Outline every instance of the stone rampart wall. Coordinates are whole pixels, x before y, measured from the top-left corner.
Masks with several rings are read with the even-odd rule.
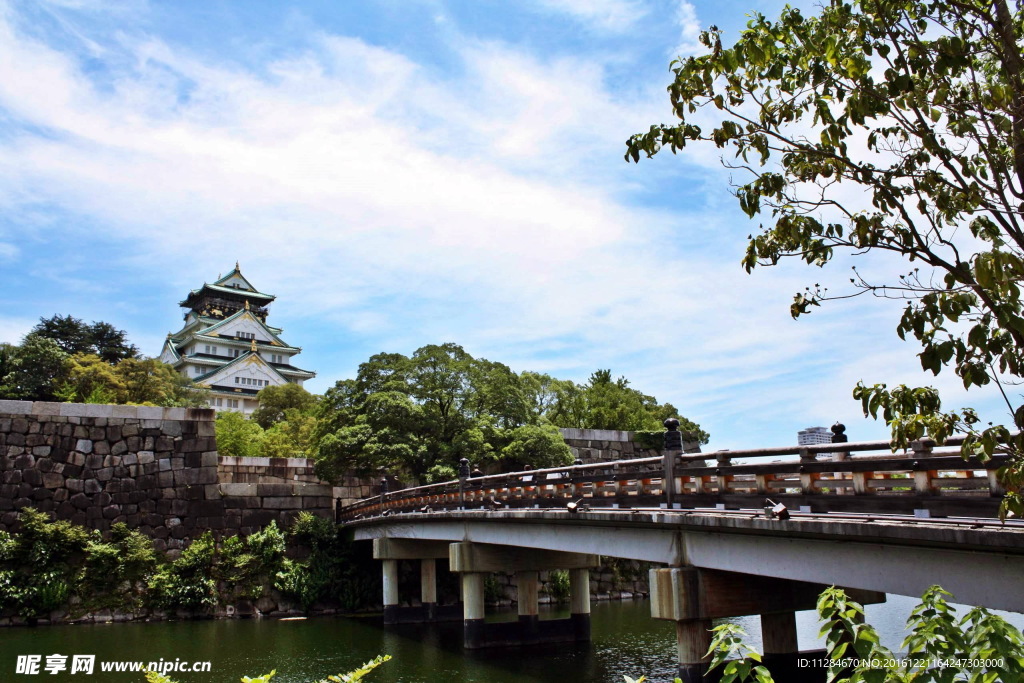
[[[16,529],[18,509],[31,506],[77,524],[101,530],[121,521],[156,539],[158,548],[175,550],[184,547],[188,540],[207,530],[250,533],[273,521],[286,526],[302,509],[330,518],[333,514],[333,487],[310,482],[308,478],[261,482],[256,472],[254,482],[222,481],[215,443],[213,410],[199,409],[27,402],[0,400],[0,530]],[[236,475],[234,463],[225,468],[225,478]]]
[[[330,484],[319,479],[314,472],[314,460],[305,458],[281,458],[220,456],[218,467],[218,474],[220,483],[257,484],[307,484],[325,486]],[[332,495],[340,505],[346,505],[378,493],[374,480],[349,476],[343,478],[338,485],[333,486]]]
[[[648,448],[638,442],[634,432],[627,431],[560,428],[559,431],[575,457],[583,460],[586,464],[626,459],[653,457],[661,455],[661,450]],[[684,442],[684,453],[700,453],[700,445],[696,442]]]

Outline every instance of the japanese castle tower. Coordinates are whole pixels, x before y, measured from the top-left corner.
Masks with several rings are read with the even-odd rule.
[[[168,335],[159,359],[211,391],[210,406],[216,409],[237,411],[249,414],[259,405],[255,395],[264,387],[289,383],[302,384],[304,380],[314,377],[315,373],[292,365],[293,358],[301,352],[301,348],[288,345],[279,337],[283,330],[267,325],[268,306],[276,297],[257,291],[241,273],[237,261],[233,270],[213,283],[191,291],[180,305],[187,310],[184,316],[184,327],[176,333]]]

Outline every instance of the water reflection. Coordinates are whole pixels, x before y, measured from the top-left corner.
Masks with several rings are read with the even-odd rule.
[[[276,669],[275,683],[308,683],[355,667],[383,652],[395,657],[367,679],[369,683],[621,683],[623,674],[646,675],[653,681],[670,681],[675,669],[675,636],[673,623],[651,620],[647,601],[599,602],[593,606],[592,644],[463,652],[461,622],[422,627],[411,625],[385,629],[378,618],[316,618],[300,621],[213,621],[10,629],[0,630],[0,681],[34,680],[13,675],[18,654],[96,654],[98,662],[119,660],[212,661],[212,674],[172,674],[180,683],[238,681],[242,675],[257,675]],[[884,644],[898,651],[906,618],[916,601],[892,595],[888,603],[868,607],[868,620],[879,629]],[[40,674],[48,681],[142,682],[141,674],[96,672],[93,676]],[[811,612],[798,613],[800,649],[820,647],[817,621]],[[760,647],[759,620],[753,617],[736,620],[746,628],[751,646]],[[541,618],[567,617],[564,610],[546,610]],[[1019,627],[1024,626],[1024,615],[1010,615],[1010,620]],[[515,618],[514,610],[491,618]]]

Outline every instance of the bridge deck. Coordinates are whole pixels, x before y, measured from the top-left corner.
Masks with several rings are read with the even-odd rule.
[[[957,602],[1024,613],[1024,591],[1020,590],[1024,567],[1024,524],[977,519],[938,520],[882,515],[872,516],[793,513],[789,520],[768,519],[754,511],[692,510],[592,510],[576,513],[560,510],[519,509],[495,511],[474,510],[392,514],[346,522],[357,541],[383,537],[459,542],[473,542],[584,553],[643,560],[675,566],[691,566],[918,596],[929,586],[936,583],[953,593]]]

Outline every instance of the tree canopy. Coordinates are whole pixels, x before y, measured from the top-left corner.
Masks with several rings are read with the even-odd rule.
[[[29,336],[36,336],[54,340],[66,354],[93,354],[108,363],[114,364],[122,360],[139,356],[138,348],[127,341],[127,333],[106,322],[98,321],[87,323],[70,315],[65,316],[55,315],[50,318],[40,318],[40,322],[30,331]]]
[[[23,339],[20,345],[0,344],[0,398],[23,400],[160,405],[167,407],[203,407],[207,405],[208,392],[194,385],[192,381],[158,360],[139,356],[136,347],[127,341],[125,333],[104,322],[83,323],[74,317],[56,315],[48,319],[43,318]]]
[[[796,294],[790,311],[796,318],[827,300],[867,294],[901,300],[905,309],[896,333],[919,340],[921,367],[936,374],[949,367],[968,387],[999,383],[1016,430],[1024,426],[1024,407],[1003,386],[1019,382],[1024,372],[1024,319],[1019,290],[1024,271],[1024,16],[1020,5],[1002,0],[860,0],[827,2],[814,17],[788,6],[775,22],[755,13],[733,47],[726,47],[716,27],[700,36],[709,53],[672,63],[675,78],[668,91],[678,123],[656,126],[629,139],[626,157],[634,161],[667,148],[675,153],[693,144],[713,144],[732,153],[726,165],[748,175],[734,191],[743,212],[766,223],[749,239],[743,265],[748,271],[792,256],[814,266],[826,266],[838,252],[896,254],[908,263],[903,276],[878,283],[855,269],[849,292],[831,293],[816,285]],[[1003,509],[1024,513],[1024,502],[1016,491],[1024,481],[1024,439],[1001,425],[979,430],[979,416],[971,409],[944,413],[935,389],[857,385],[855,392],[869,415],[881,412],[893,429],[894,448],[927,434],[941,441],[955,429],[969,432],[964,454],[1011,453],[1015,461],[1000,473],[1011,492]]]
[[[508,470],[525,466],[546,467],[571,462],[571,453],[556,427],[644,430],[661,429],[664,417],[675,416],[677,410],[631,388],[625,377],[613,381],[609,370],[598,371],[585,386],[531,372],[517,374],[501,363],[475,358],[456,343],[423,346],[410,357],[392,353],[376,354],[360,366],[356,379],[342,380],[328,390],[316,408],[315,449],[320,475],[330,479],[349,471],[404,470],[416,476],[434,480],[454,477],[458,461],[464,457],[476,465],[492,464]],[[683,420],[697,437],[706,442],[708,437],[696,424]]]

